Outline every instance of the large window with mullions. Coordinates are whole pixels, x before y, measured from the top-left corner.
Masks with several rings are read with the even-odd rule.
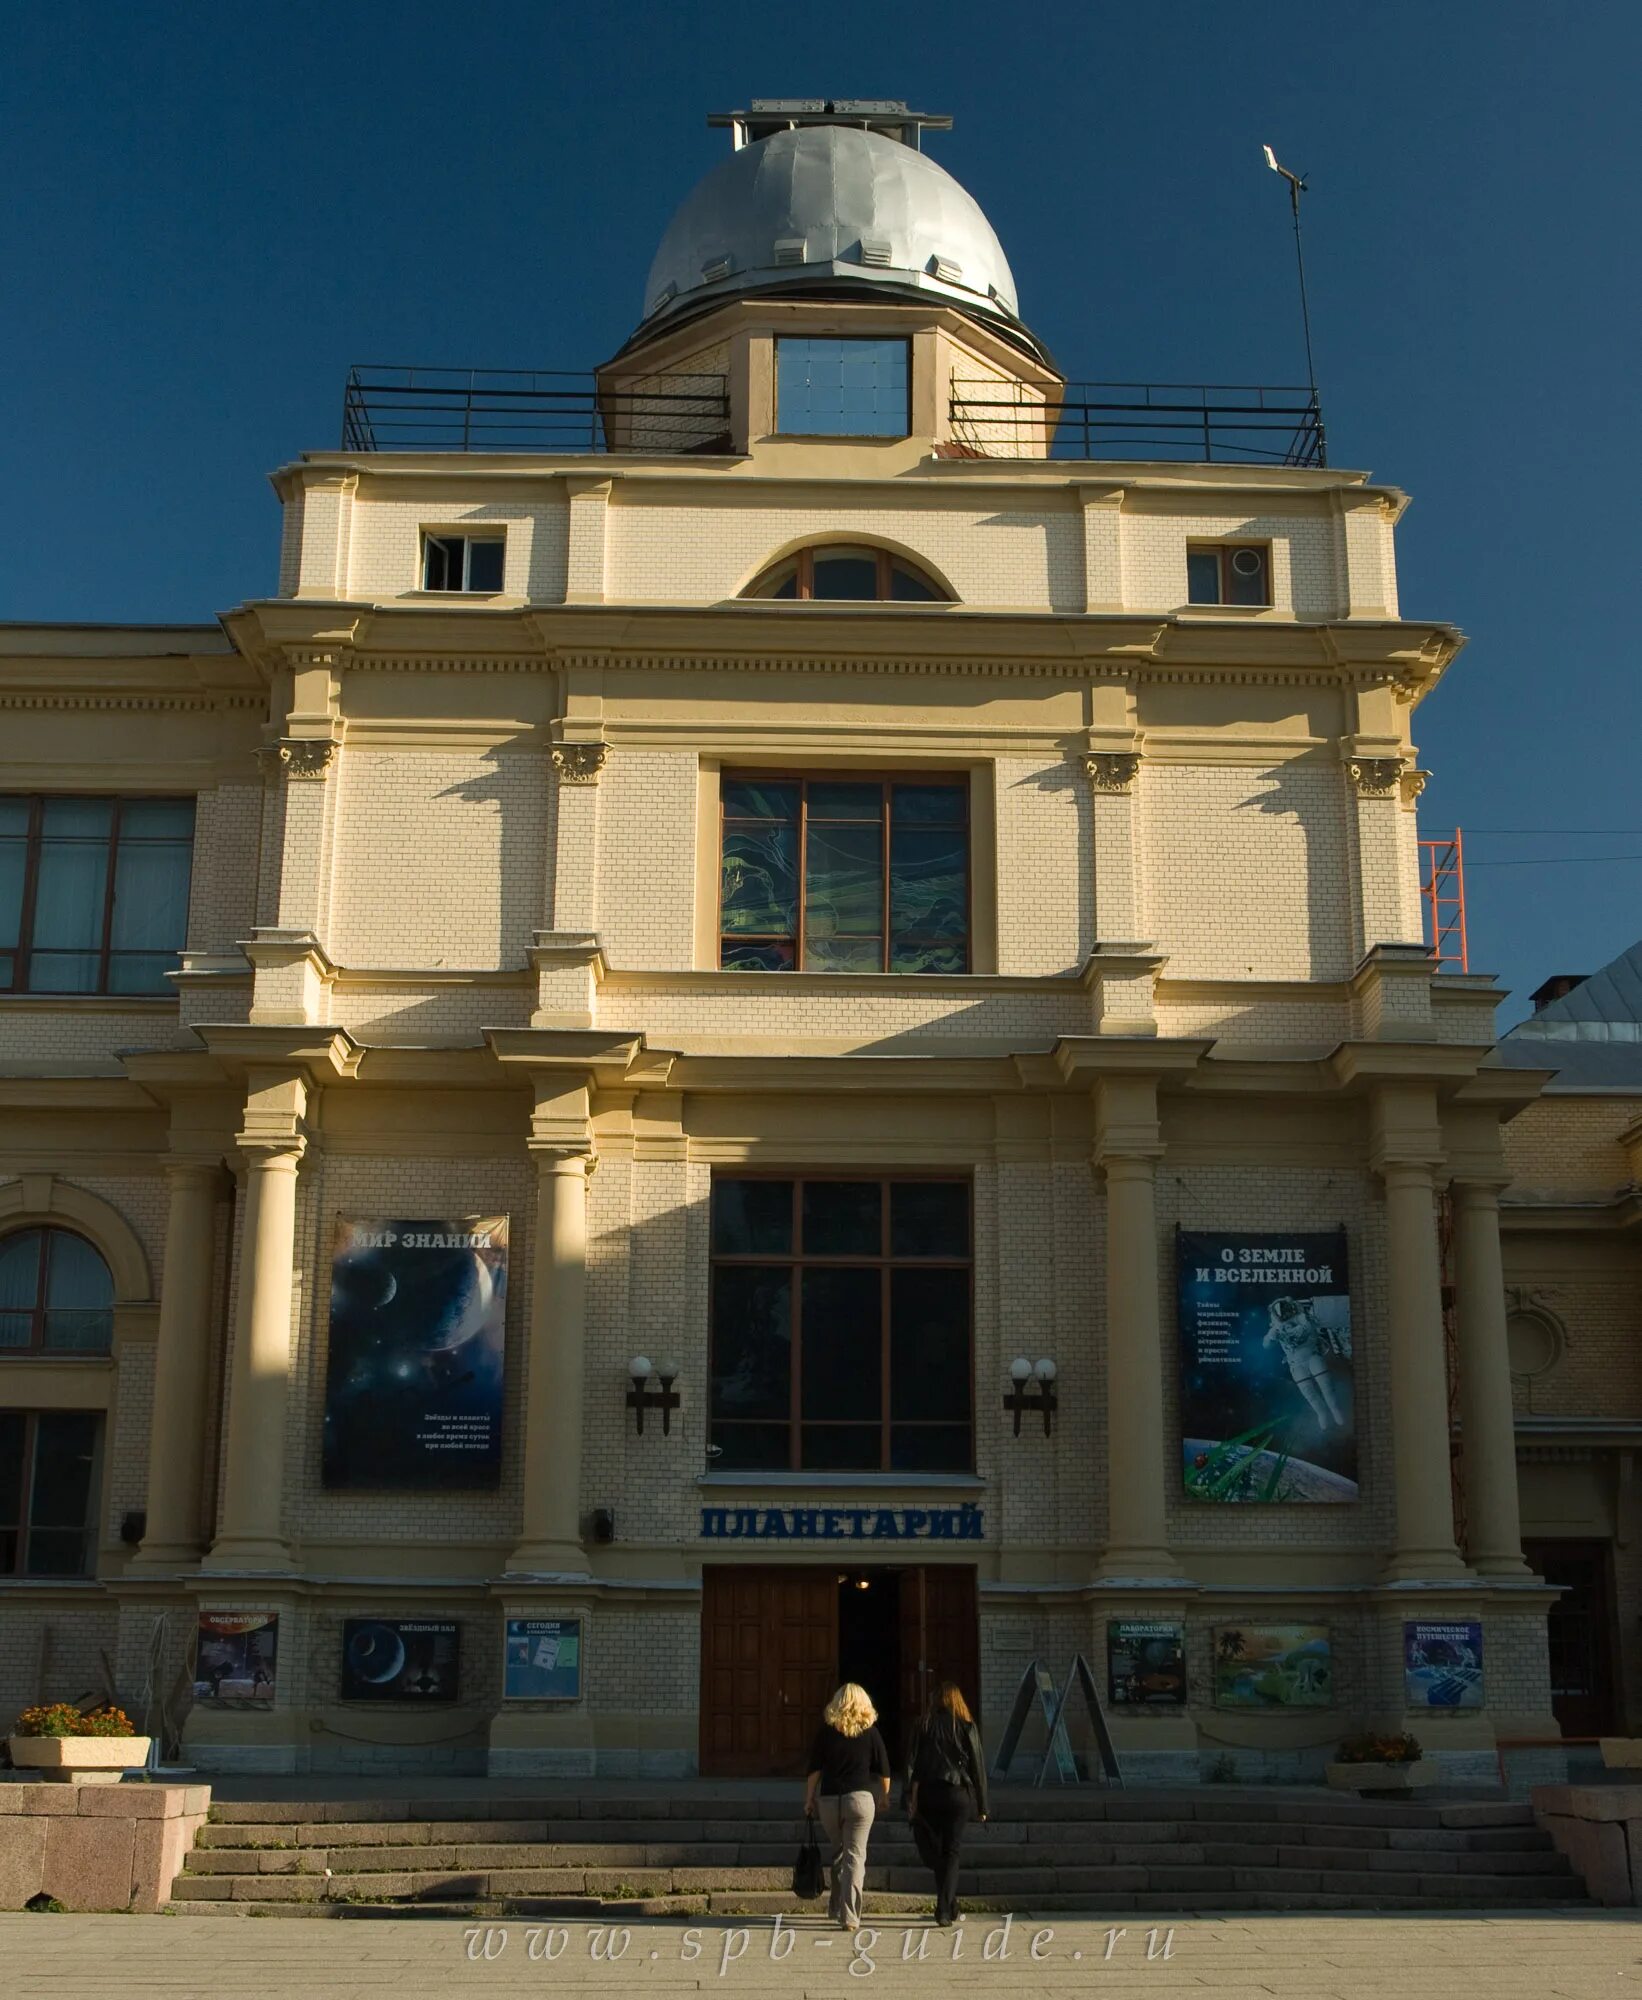
[[[964,1178],[781,1176],[716,1175],[711,1204],[712,1318],[710,1442],[715,1470],[966,1472],[973,1469],[971,1186]]]
[[[722,786],[720,965],[729,970],[962,974],[970,969],[969,785],[951,774],[884,777],[842,772],[819,777],[726,774]]]
[[[168,975],[178,967],[186,935],[195,811],[192,798],[0,795],[0,992],[170,996],[175,990]]]

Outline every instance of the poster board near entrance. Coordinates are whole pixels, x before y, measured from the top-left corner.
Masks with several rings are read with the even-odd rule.
[[[460,1626],[450,1621],[374,1619],[345,1619],[343,1627],[341,1699],[349,1701],[454,1701],[458,1696]]]
[[[1483,1706],[1483,1629],[1480,1622],[1408,1621],[1404,1626],[1405,1703],[1408,1707],[1440,1710],[1479,1709]]]
[[[578,1618],[510,1618],[505,1622],[504,1699],[574,1701],[582,1696],[582,1621]]]
[[[210,1610],[198,1613],[193,1695],[195,1703],[233,1705],[241,1703],[270,1706],[275,1698],[278,1644],[278,1613],[263,1611]]]

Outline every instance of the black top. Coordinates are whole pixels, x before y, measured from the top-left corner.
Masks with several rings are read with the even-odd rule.
[[[820,1772],[820,1795],[833,1796],[873,1789],[872,1781],[890,1777],[890,1766],[883,1739],[875,1726],[851,1738],[824,1721],[812,1744],[808,1768],[811,1773]]]
[[[978,1729],[972,1721],[960,1722],[944,1710],[919,1722],[909,1749],[905,1783],[943,1784],[966,1790],[974,1801],[975,1809],[984,1817],[990,1812],[985,1757]]]

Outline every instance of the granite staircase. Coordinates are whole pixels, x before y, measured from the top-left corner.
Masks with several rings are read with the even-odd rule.
[[[176,1913],[203,1916],[512,1915],[575,1918],[677,1914],[823,1914],[824,1903],[799,1904],[788,1885],[801,1830],[792,1795],[649,1794],[636,1785],[631,1795],[474,1796],[470,1798],[216,1802],[172,1894]],[[965,1909],[1115,1913],[1251,1910],[1543,1909],[1586,1902],[1584,1885],[1535,1824],[1527,1805],[1477,1802],[1365,1803],[1345,1795],[1213,1788],[1190,1791],[1001,1793],[988,1824],[970,1830],[962,1888]],[[928,1914],[932,1897],[904,1816],[881,1814],[869,1851],[867,1912],[880,1917]]]

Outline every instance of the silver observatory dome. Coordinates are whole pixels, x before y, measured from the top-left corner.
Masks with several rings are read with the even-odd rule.
[[[719,114],[709,122],[733,126],[737,149],[702,179],[673,216],[650,268],[639,339],[725,300],[745,295],[926,297],[947,300],[1038,354],[1038,344],[1019,321],[1014,280],[998,238],[977,202],[945,170],[916,149],[920,128],[951,123],[878,100],[869,105],[756,100],[750,113]]]

